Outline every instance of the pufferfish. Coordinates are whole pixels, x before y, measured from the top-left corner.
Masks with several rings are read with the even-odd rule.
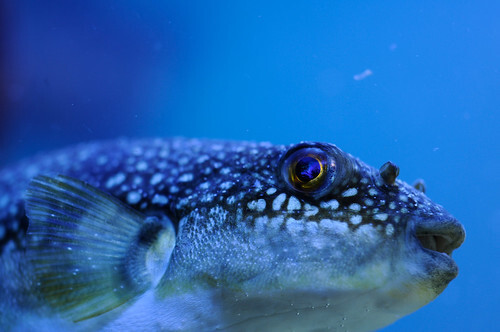
[[[414,311],[436,298],[457,275],[458,269],[450,254],[464,242],[465,230],[458,221],[424,194],[423,185],[411,186],[397,179],[399,168],[390,161],[376,170],[332,144],[308,142],[287,146],[256,143],[174,138],[170,139],[118,140],[85,144],[39,156],[0,170],[0,325],[4,331],[318,331],[368,331],[381,328]]]

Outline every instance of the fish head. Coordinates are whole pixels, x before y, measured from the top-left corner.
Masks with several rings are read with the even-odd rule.
[[[464,242],[465,232],[461,224],[439,205],[433,202],[421,191],[397,179],[398,168],[392,163],[385,164],[379,171],[331,144],[307,142],[266,152],[264,156],[258,154],[238,171],[241,196],[219,191],[222,200],[231,204],[208,209],[196,208],[180,221],[176,247],[169,268],[160,285],[164,296],[202,284],[208,289],[215,289],[218,306],[222,323],[219,328],[228,327],[254,329],[275,327],[302,330],[330,328],[337,329],[371,330],[385,326],[425,305],[438,296],[458,273],[458,269],[450,254]]]

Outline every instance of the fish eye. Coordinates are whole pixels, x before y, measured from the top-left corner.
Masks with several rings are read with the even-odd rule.
[[[314,194],[320,192],[332,182],[335,176],[336,165],[334,160],[328,156],[325,152],[318,148],[310,147],[305,147],[289,151],[284,157],[282,168],[282,176],[287,183],[294,189],[303,193]]]
[[[290,181],[297,189],[306,191],[315,190],[321,185],[324,180],[326,166],[320,155],[310,152],[306,154],[299,153],[298,155],[291,159],[288,172]]]

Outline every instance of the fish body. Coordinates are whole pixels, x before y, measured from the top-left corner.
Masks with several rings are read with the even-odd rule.
[[[440,294],[459,271],[450,254],[464,241],[465,231],[458,221],[421,191],[397,179],[398,168],[390,162],[377,170],[331,144],[308,142],[287,146],[262,143],[177,139],[118,140],[85,144],[32,158],[0,171],[0,294],[1,326],[8,330],[146,330],[178,331],[221,330],[368,331],[383,327],[427,304]]]

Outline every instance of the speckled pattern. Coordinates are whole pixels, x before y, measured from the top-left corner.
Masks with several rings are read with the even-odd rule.
[[[84,144],[68,149],[41,155],[4,169],[0,171],[0,250],[24,248],[26,231],[28,224],[24,213],[22,196],[29,180],[37,174],[62,174],[72,176],[110,193],[135,208],[148,214],[166,214],[176,223],[183,216],[193,210],[200,211],[218,206],[234,215],[233,223],[245,223],[252,227],[263,222],[295,232],[322,227],[356,229],[366,224],[391,237],[399,231],[398,222],[407,215],[438,216],[443,214],[442,208],[428,200],[426,196],[399,180],[393,185],[386,185],[378,175],[378,171],[348,154],[344,154],[353,164],[353,174],[346,182],[320,198],[314,198],[293,191],[280,176],[280,159],[289,147],[262,143],[235,142],[187,139],[123,140]]]
[[[227,328],[237,330],[373,330],[384,326],[424,305],[436,297],[457,274],[457,266],[449,256],[463,241],[465,233],[462,226],[440,206],[434,203],[420,191],[397,179],[397,166],[388,162],[379,171],[331,144],[306,142],[288,146],[257,143],[174,138],[170,139],[118,140],[83,144],[63,150],[42,154],[0,170],[0,312],[0,323],[20,331],[44,325],[47,330],[119,330],[136,328],[146,330],[211,330]],[[170,233],[159,244],[164,269],[151,276],[158,284],[136,288],[113,283],[122,279],[112,271],[143,271],[145,263],[120,243],[136,243],[140,231],[111,217],[102,223],[103,207],[110,205],[117,214],[133,211],[140,218],[132,225],[147,225],[145,219],[169,221]],[[58,203],[67,189],[57,189],[50,198],[34,184],[46,181],[37,175],[70,177],[96,188],[99,205],[78,210],[87,212],[65,228],[58,228],[58,218],[76,211]],[[102,294],[127,305],[125,309],[97,308],[98,317],[77,323],[58,314],[71,314],[60,306],[67,302],[65,296],[90,307],[103,302],[91,302],[98,265],[108,279],[109,289]],[[33,231],[29,236],[24,198],[28,189],[28,214],[33,217]],[[95,225],[107,242],[99,242],[99,234],[87,231]],[[111,266],[106,257],[111,253],[121,262]],[[58,211],[43,206],[53,197]],[[76,306],[73,319],[86,318]],[[125,298],[116,298],[116,289],[124,289]],[[64,237],[66,245],[50,239]],[[44,287],[51,279],[57,288]]]

